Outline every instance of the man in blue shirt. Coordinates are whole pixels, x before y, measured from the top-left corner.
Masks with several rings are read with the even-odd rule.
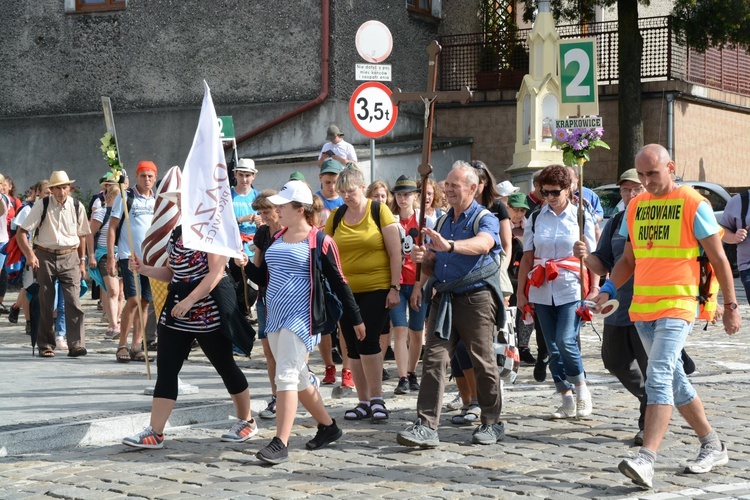
[[[436,447],[439,443],[437,431],[442,403],[446,368],[460,339],[466,345],[476,374],[478,401],[481,408],[481,425],[473,432],[472,443],[477,444],[494,444],[504,438],[504,426],[499,421],[502,405],[499,374],[493,344],[493,331],[498,319],[504,312],[498,277],[498,257],[501,250],[498,219],[474,200],[479,181],[475,169],[466,162],[457,162],[445,181],[445,193],[451,208],[438,232],[425,227],[422,232],[433,242],[412,249],[412,260],[422,264],[422,277],[411,298],[411,308],[418,310],[422,302],[421,284],[426,281],[425,276],[434,274],[430,280],[438,292],[433,299],[428,323],[423,364],[423,374],[417,404],[418,417],[415,423],[397,435],[398,442],[405,446]]]
[[[252,203],[258,195],[258,191],[252,187],[255,178],[258,171],[253,160],[248,158],[241,158],[234,170],[237,185],[232,188],[232,200],[235,214],[243,243],[244,250],[250,260],[254,254],[254,248],[251,243],[257,229],[257,225],[261,223],[260,217],[252,207]]]

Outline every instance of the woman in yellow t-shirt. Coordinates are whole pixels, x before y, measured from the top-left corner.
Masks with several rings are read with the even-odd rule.
[[[383,361],[379,342],[380,334],[389,328],[389,310],[399,303],[400,276],[402,263],[400,236],[394,216],[385,204],[376,205],[378,221],[373,217],[373,202],[366,198],[364,176],[356,165],[350,163],[339,176],[336,187],[346,204],[332,212],[326,223],[325,232],[332,236],[339,249],[342,270],[358,303],[367,332],[363,338],[357,337],[351,324],[343,317],[340,322],[349,357],[352,361],[351,367],[359,404],[345,413],[346,420],[360,420],[372,417],[378,421],[390,418],[383,399],[382,382]]]

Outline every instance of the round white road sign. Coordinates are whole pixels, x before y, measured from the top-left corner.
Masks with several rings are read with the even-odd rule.
[[[366,61],[372,63],[379,63],[385,60],[390,55],[393,45],[393,41],[391,33],[387,26],[378,21],[371,20],[362,24],[357,31],[355,42],[358,53]]]
[[[395,124],[398,112],[398,108],[394,106],[390,98],[392,91],[380,82],[366,82],[359,86],[354,92],[350,100],[349,106],[350,118],[355,128],[362,134],[371,138],[382,137],[392,130]]]

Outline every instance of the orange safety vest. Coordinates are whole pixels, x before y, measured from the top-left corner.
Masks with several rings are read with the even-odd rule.
[[[636,262],[633,297],[629,313],[631,321],[652,321],[662,318],[680,318],[691,323],[695,321],[698,305],[699,289],[701,272],[698,258],[701,254],[701,248],[693,230],[693,226],[699,203],[706,200],[691,187],[682,185],[664,197],[655,198],[646,192],[629,202],[627,217],[628,231]],[[706,316],[714,317],[710,307],[703,307]]]

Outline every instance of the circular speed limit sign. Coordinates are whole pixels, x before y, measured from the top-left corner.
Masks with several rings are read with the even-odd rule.
[[[357,131],[366,136],[372,138],[382,137],[391,131],[395,124],[399,108],[393,106],[391,99],[391,90],[380,82],[366,82],[358,87],[354,92],[349,103],[350,118]]]

